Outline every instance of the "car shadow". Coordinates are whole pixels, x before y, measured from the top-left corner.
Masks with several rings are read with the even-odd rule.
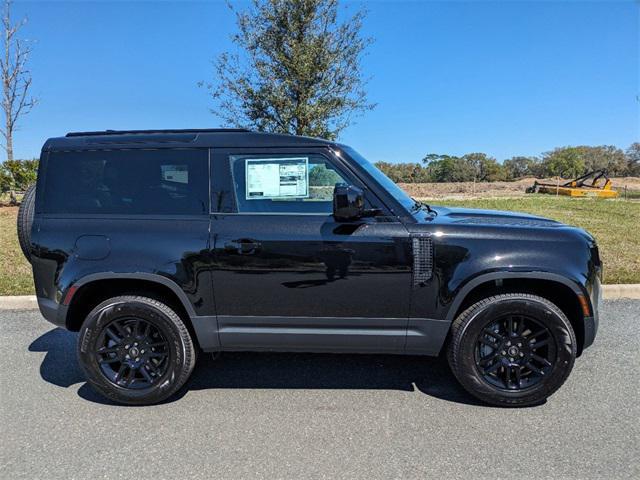
[[[330,389],[418,391],[430,396],[444,400],[469,405],[483,405],[461,388],[453,376],[443,356],[437,358],[420,356],[354,354],[276,353],[226,352],[214,359],[211,354],[201,353],[191,378],[181,390],[163,403],[176,402],[190,390],[239,389]],[[76,346],[77,334],[60,329],[54,329],[37,338],[29,347],[30,352],[47,352],[40,367],[40,375],[46,381],[54,385],[66,388],[82,382],[77,394],[85,400],[101,404],[118,405],[96,393],[85,381],[85,377],[76,359]]]

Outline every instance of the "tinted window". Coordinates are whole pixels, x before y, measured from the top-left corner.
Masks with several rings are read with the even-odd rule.
[[[95,151],[89,152],[52,152],[47,163],[44,209],[46,213],[134,214],[208,214],[208,152],[204,150],[166,150]]]
[[[280,154],[266,155],[231,155],[230,161],[238,213],[332,213],[333,190],[336,184],[348,183],[343,176],[325,157],[315,154]]]

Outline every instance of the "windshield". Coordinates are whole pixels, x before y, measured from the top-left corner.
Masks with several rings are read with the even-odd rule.
[[[414,209],[416,202],[394,182],[390,179],[381,171],[356,151],[350,147],[345,146],[341,146],[345,153],[346,153],[371,176],[408,211],[412,211]]]

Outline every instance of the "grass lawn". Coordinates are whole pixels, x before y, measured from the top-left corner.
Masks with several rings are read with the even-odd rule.
[[[594,235],[598,241],[605,266],[605,283],[640,283],[640,202],[614,200],[574,199],[541,195],[522,198],[511,198],[429,201],[443,205],[521,211],[544,216],[584,228]],[[30,266],[23,256],[17,240],[16,225],[17,207],[0,208],[0,295],[33,294],[33,284]]]
[[[432,200],[427,203],[449,206],[517,211],[521,211],[554,219],[569,224],[584,228],[596,238],[604,265],[604,282],[609,284],[626,283],[640,283],[640,203],[621,200],[575,199],[553,196],[533,195],[522,198],[505,198],[458,200]]]
[[[17,207],[4,207],[0,209],[0,295],[15,295],[32,294],[34,291],[31,268],[29,263],[25,259],[19,246],[16,229],[16,220],[18,209]]]

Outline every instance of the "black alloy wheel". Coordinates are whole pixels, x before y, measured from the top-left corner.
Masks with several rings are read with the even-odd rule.
[[[96,352],[98,363],[103,374],[110,382],[119,387],[135,389],[147,388],[158,382],[167,373],[171,353],[168,342],[158,327],[145,319],[129,317],[114,320],[103,328],[98,341],[99,347]]]
[[[447,353],[450,367],[456,378],[467,391],[484,402],[499,406],[528,406],[540,404],[556,391],[568,377],[573,367],[577,352],[577,344],[573,327],[564,312],[547,299],[529,293],[505,293],[483,299],[470,306],[459,315],[452,324]]]
[[[503,318],[492,322],[480,332],[476,347],[475,356],[476,365],[485,381],[499,388],[510,390],[520,390],[532,387],[542,381],[551,371],[556,361],[556,346],[549,330],[540,323],[529,317],[517,315],[508,315]]]

